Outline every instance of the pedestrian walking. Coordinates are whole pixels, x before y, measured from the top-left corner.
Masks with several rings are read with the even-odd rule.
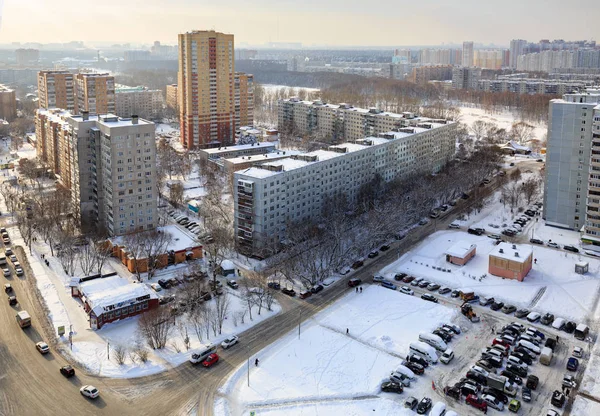
[[[259,363],[259,359],[257,357],[255,360],[255,366],[257,367]]]
[[[360,293],[364,292],[363,291],[362,287],[360,287]]]
[[[355,290],[356,292],[357,294],[359,292],[359,288],[357,286]]]
[[[557,334],[556,339],[557,344],[559,341],[559,337]]]
[[[534,264],[537,264],[537,258],[534,259]]]
[[[347,336],[349,334],[349,330],[347,327],[346,332]]]

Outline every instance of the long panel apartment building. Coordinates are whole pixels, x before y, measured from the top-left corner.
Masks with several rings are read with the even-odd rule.
[[[298,135],[314,135],[320,140],[332,143],[351,142],[392,130],[409,126],[415,115],[407,112],[400,114],[382,111],[375,108],[363,109],[345,103],[337,104],[330,104],[319,101],[303,101],[295,97],[278,101],[278,127],[280,132],[291,132]]]
[[[245,254],[265,257],[273,253],[286,235],[286,225],[290,223],[316,220],[321,213],[324,201],[335,195],[344,194],[352,204],[356,200],[361,186],[367,184],[378,175],[386,182],[399,178],[405,178],[413,174],[438,172],[455,154],[455,136],[456,124],[450,121],[419,118],[406,118],[406,126],[382,133],[377,137],[369,137],[357,140],[353,143],[344,143],[330,146],[326,149],[297,155],[287,158],[265,163],[234,173],[235,236],[238,249]]]
[[[62,185],[71,192],[73,214],[84,231],[103,230],[112,236],[140,230],[154,229],[158,222],[157,205],[155,124],[149,121],[137,118],[120,118],[115,115],[89,115],[86,111],[79,115],[72,115],[64,110],[55,109],[51,110],[38,110],[36,117],[37,153],[39,159],[47,164],[54,171]]]

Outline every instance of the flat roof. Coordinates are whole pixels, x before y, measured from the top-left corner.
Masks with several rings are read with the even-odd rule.
[[[87,121],[94,121],[112,128],[113,127],[120,127],[146,125],[154,125],[154,123],[152,122],[138,117],[138,123],[133,125],[132,118],[122,118],[117,116],[113,114],[90,114]],[[78,122],[83,122],[83,115],[70,115],[70,118]]]
[[[229,158],[223,159],[229,163],[236,164],[241,164],[251,162],[259,162],[268,161],[273,159],[284,158],[288,158],[295,155],[302,154],[302,151],[289,150],[284,151],[279,151],[271,152],[263,154],[243,156],[233,158]]]
[[[262,148],[275,147],[275,144],[271,142],[257,142],[259,143],[239,145],[219,147],[217,148],[202,149],[199,151],[209,154],[213,154],[225,153],[235,151],[240,151],[255,148]]]
[[[126,279],[115,276],[104,278],[100,278],[81,283],[80,288],[84,296],[87,303],[97,316],[102,314],[106,307],[114,305],[123,304],[119,307],[127,306],[131,303],[136,302],[137,298],[149,295],[149,299],[156,299],[157,295],[145,284],[135,284],[129,283]]]
[[[166,232],[170,234],[172,238],[171,242],[168,246],[167,250],[172,250],[177,252],[186,250],[190,248],[201,247],[201,244],[190,237],[184,232],[175,224],[171,224],[163,227],[157,227],[157,231]],[[109,238],[113,245],[127,246],[124,243],[124,236],[117,236]]]
[[[496,246],[494,248],[488,255],[504,259],[509,260],[520,263],[523,263],[532,255],[533,251],[532,247],[528,245],[521,245],[502,242]]]
[[[447,254],[454,257],[463,258],[473,249],[476,248],[476,245],[466,241],[461,240],[452,245],[451,247],[446,250],[445,254]]]

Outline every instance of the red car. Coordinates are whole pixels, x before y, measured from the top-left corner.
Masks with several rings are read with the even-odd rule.
[[[402,281],[405,283],[410,283],[416,278],[412,276],[407,276],[402,279]]]
[[[466,399],[466,403],[484,412],[485,413],[487,413],[487,403],[481,399],[477,398],[478,397],[472,394],[471,394],[469,395],[468,395]]]
[[[214,353],[211,353],[202,363],[202,365],[207,368],[210,367],[219,361],[219,357],[218,354]]]
[[[499,344],[505,346],[506,348],[510,348],[510,345],[506,340],[498,338],[494,338],[492,342],[492,345],[496,345]]]
[[[361,279],[355,278],[353,278],[348,281],[348,286],[351,287],[359,286],[362,282]]]

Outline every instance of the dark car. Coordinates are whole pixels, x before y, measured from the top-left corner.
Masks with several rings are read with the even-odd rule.
[[[505,303],[496,301],[497,302],[492,303],[492,305],[490,307],[491,310],[497,311],[503,308]]]
[[[362,280],[357,278],[353,278],[348,281],[348,286],[350,287],[354,287],[359,286],[362,282]]]
[[[364,264],[365,263],[361,260],[358,260],[354,262],[351,267],[354,269],[357,269],[363,266]]]
[[[378,256],[379,254],[380,253],[376,250],[374,250],[370,252],[367,257],[370,258],[374,258]]]
[[[564,394],[557,390],[555,390],[552,395],[551,402],[552,405],[558,407],[558,408],[562,408],[566,400],[566,398]]]
[[[315,286],[314,285],[311,289],[311,292],[314,294],[318,293],[324,289],[323,285],[319,284]]]
[[[527,316],[531,311],[523,308],[524,309],[519,309],[515,312],[515,316],[518,318],[523,318]]]
[[[405,273],[398,273],[394,275],[394,280],[399,281],[403,280],[408,275]]]
[[[531,389],[527,388],[528,387],[523,387],[522,390],[522,398],[524,402],[530,402],[531,400]]]
[[[412,276],[407,276],[402,279],[402,281],[405,283],[410,283],[416,278]]]
[[[432,401],[429,397],[424,397],[419,403],[416,410],[418,415],[419,414],[424,414],[430,410],[432,406]]]
[[[525,347],[517,346],[516,348],[515,346],[514,352],[517,352],[523,355],[527,356],[532,360],[534,360],[536,357],[533,353],[526,348]]]
[[[386,244],[384,246],[383,244],[380,248],[380,251],[386,251],[390,249],[390,246]]]
[[[424,359],[416,355],[412,354],[411,354],[407,356],[407,361],[419,364],[423,367],[426,368],[429,366],[429,363]]]
[[[279,290],[281,288],[280,283],[276,282],[269,282],[268,285],[268,287],[275,290]]]
[[[420,375],[424,374],[424,368],[423,366],[419,364],[414,362],[406,361],[404,364],[405,366],[415,373],[415,374]]]
[[[390,381],[381,384],[381,390],[384,392],[402,393],[403,391],[403,386],[398,383]]]
[[[456,298],[460,296],[460,291],[458,290],[453,290],[451,293],[451,297],[454,298]]]
[[[158,280],[158,284],[164,289],[170,288],[171,286],[168,280],[163,279],[159,279],[161,280]]]
[[[233,289],[238,289],[239,287],[238,283],[234,280],[228,280],[227,283],[228,286]]]
[[[515,383],[518,385],[522,385],[523,381],[521,377],[511,371],[507,370],[504,370],[499,374],[506,377],[513,383]]]
[[[4,287],[5,293],[9,293],[13,291],[11,284],[8,283],[4,285]]]
[[[520,359],[526,364],[528,365],[532,365],[533,361],[531,357],[530,356],[520,352],[515,351],[515,352],[512,353],[512,355]]]
[[[555,318],[553,314],[549,313],[546,313],[541,317],[540,322],[545,325],[549,325],[553,322]]]
[[[302,291],[299,295],[300,300],[301,299],[305,299],[311,296],[312,296],[312,292],[308,290],[303,292]],[[283,292],[284,293],[288,294],[289,293]],[[292,296],[291,294],[290,296]]]
[[[574,357],[570,357],[568,360],[566,368],[570,371],[577,371],[579,364],[579,363],[578,359]]]
[[[435,302],[433,303],[438,303],[438,299],[433,296],[434,295],[428,294],[426,293],[421,296],[421,299],[428,301]]]
[[[420,282],[419,281],[418,286],[420,288],[425,288],[431,283],[426,280],[424,280]]]
[[[568,251],[574,252],[575,253],[579,253],[579,249],[571,245],[566,245],[562,247]]]
[[[471,234],[479,236],[483,234],[483,231],[479,228],[468,228],[468,233]]]
[[[451,341],[452,337],[446,332],[442,330],[438,329],[437,329],[432,332],[435,335],[439,336],[446,343]]]
[[[510,363],[509,362],[506,366],[506,370],[518,375],[518,376],[522,377],[526,377],[527,375],[527,369],[524,368]]]
[[[555,338],[547,338],[544,346],[549,348],[553,351],[554,351],[557,343]]]
[[[68,378],[74,376],[75,374],[75,370],[69,365],[67,365],[60,368],[60,373],[64,376]]]
[[[280,291],[285,294],[289,296],[293,297],[297,294],[296,293],[293,289],[284,288]]]
[[[526,384],[526,388],[533,390],[536,390],[539,383],[539,379],[537,376],[533,375],[529,375],[527,378]]]
[[[491,387],[487,387],[482,390],[482,394],[487,394],[491,395],[497,399],[505,404],[507,404],[509,401],[508,397],[502,392],[499,390]]]
[[[446,386],[444,389],[444,391],[445,395],[453,398],[457,400],[460,400],[461,393],[460,388],[456,387],[452,387]]]
[[[16,305],[18,302],[16,296],[8,296],[8,301],[9,305]]]
[[[473,380],[479,384],[483,385],[487,385],[487,378],[481,374],[470,370],[466,373],[466,378]]]
[[[566,323],[563,329],[566,332],[570,334],[572,334],[575,330],[576,326],[577,326],[575,322],[571,321],[570,321]]]

